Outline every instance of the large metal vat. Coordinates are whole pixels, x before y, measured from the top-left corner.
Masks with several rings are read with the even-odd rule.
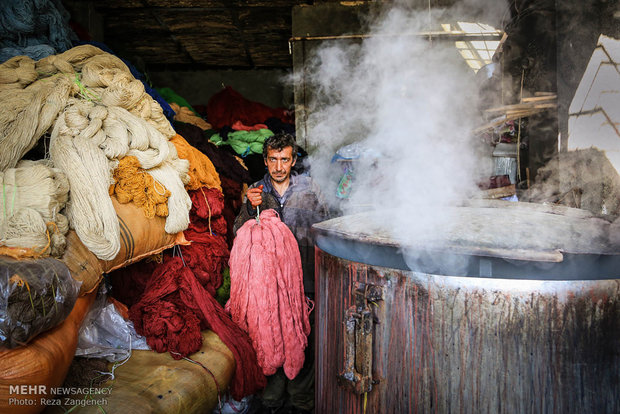
[[[315,225],[317,310],[316,315],[316,413],[620,413],[620,256],[620,249],[609,242],[609,222],[579,210],[518,203],[487,203],[456,209],[464,221],[444,234],[448,239],[442,247],[433,240],[425,251],[423,236],[409,250],[374,223],[373,212],[336,218]],[[499,240],[502,228],[516,245],[511,247]],[[542,241],[530,239],[548,227],[551,234]],[[423,260],[426,254],[435,260]],[[415,252],[413,261],[406,257]],[[432,271],[423,269],[431,263]]]

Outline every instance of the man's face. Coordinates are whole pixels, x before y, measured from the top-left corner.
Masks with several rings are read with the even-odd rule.
[[[293,160],[293,150],[291,146],[288,146],[279,151],[269,148],[267,153],[267,157],[265,161],[265,164],[273,181],[279,183],[285,182],[290,177],[291,169],[295,164],[296,160]]]

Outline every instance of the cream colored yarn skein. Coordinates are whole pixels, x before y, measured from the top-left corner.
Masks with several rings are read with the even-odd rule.
[[[96,126],[102,123],[101,118],[94,117],[94,126],[90,127],[88,115],[91,109],[103,113],[91,103],[86,101],[81,101],[70,106],[58,118],[53,129],[50,144],[50,155],[55,165],[66,173],[70,186],[70,202],[67,208],[67,215],[81,241],[99,258],[105,260],[112,260],[120,249],[120,228],[113,205],[108,193],[108,188],[111,182],[111,172],[114,166],[97,144],[103,135]]]
[[[65,176],[60,170],[51,167],[49,161],[21,161],[16,168],[12,168],[0,174],[0,182],[2,205],[2,209],[0,213],[0,244],[11,247],[30,248],[42,255],[50,254],[56,257],[61,257],[66,246],[65,234],[68,230],[68,222],[66,217],[59,213],[65,206],[68,196],[69,185]]]
[[[145,90],[142,82],[134,78],[125,64],[116,56],[109,54],[103,54],[89,59],[82,68],[82,83],[91,89],[96,94],[101,97],[101,104],[112,107],[120,107],[145,120],[152,125],[168,139],[172,138],[176,134],[170,123],[163,114],[163,109]]]
[[[169,214],[166,219],[165,228],[165,232],[173,234],[185,230],[189,225],[190,220],[189,215],[192,205],[191,198],[183,186],[190,181],[187,173],[189,169],[189,161],[178,158],[176,149],[172,143],[168,142],[170,147],[170,151],[173,156],[167,160],[160,166],[147,170],[152,177],[170,191],[171,195],[168,199],[168,206]]]
[[[49,129],[56,118],[58,113],[65,105],[70,95],[74,90],[75,84],[64,75],[56,75],[43,81],[36,82],[25,89],[10,89],[0,91],[0,100],[3,104],[3,109],[0,113],[0,172],[13,167],[36,143],[41,136]]]

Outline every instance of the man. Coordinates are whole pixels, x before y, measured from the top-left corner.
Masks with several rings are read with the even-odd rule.
[[[311,232],[312,224],[328,219],[329,211],[318,186],[309,176],[290,173],[297,160],[297,149],[294,136],[283,133],[269,137],[265,142],[263,148],[264,162],[268,170],[263,179],[251,185],[246,194],[246,201],[235,221],[234,229],[235,233],[247,220],[256,218],[257,208],[261,211],[271,208],[275,209],[294,235],[298,243],[302,262],[305,295],[314,299],[314,242]],[[276,374],[268,377],[268,383],[254,409],[249,411],[254,413],[269,412],[269,407],[274,412],[312,412],[314,405],[314,336],[312,331],[308,340],[304,366],[296,378],[288,381],[281,368]],[[312,314],[309,321],[314,326]]]

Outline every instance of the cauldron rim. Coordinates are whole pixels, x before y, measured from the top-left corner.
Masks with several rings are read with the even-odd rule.
[[[452,276],[492,277],[516,279],[569,280],[620,279],[620,248],[613,246],[604,249],[601,241],[607,236],[603,233],[609,229],[609,222],[583,210],[535,205],[531,203],[489,203],[479,201],[463,207],[478,209],[501,209],[502,213],[522,209],[526,211],[535,211],[544,218],[548,215],[557,223],[567,222],[567,228],[584,225],[586,229],[594,225],[592,234],[600,243],[592,243],[582,240],[567,246],[573,249],[553,248],[544,249],[492,247],[488,245],[451,242],[439,243],[401,243],[380,228],[377,233],[371,226],[362,226],[358,223],[366,223],[376,212],[366,212],[334,218],[314,225],[313,232],[317,247],[329,254],[356,262],[399,269]],[[432,262],[459,263],[468,262],[467,269],[448,265],[444,268],[428,265],[424,257],[436,257]]]

